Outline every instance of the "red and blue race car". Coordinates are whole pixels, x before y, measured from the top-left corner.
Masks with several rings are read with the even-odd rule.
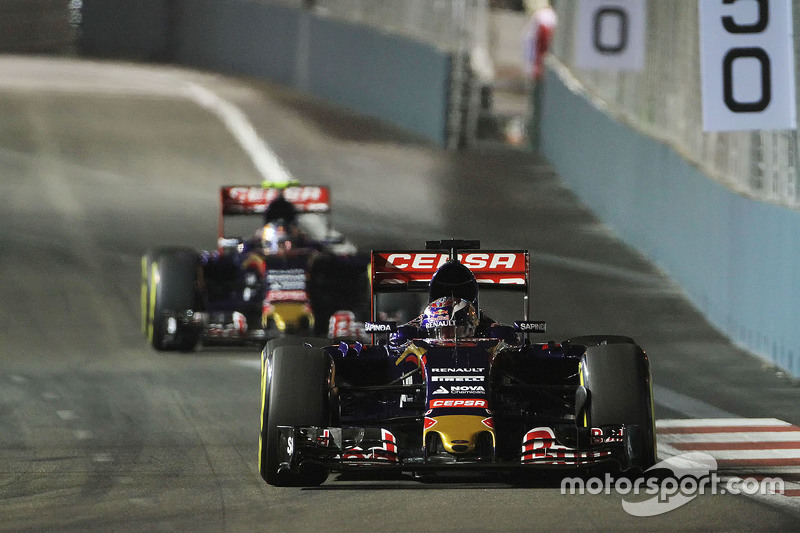
[[[624,471],[644,471],[655,463],[656,451],[650,368],[647,355],[631,338],[615,335],[590,335],[557,342],[531,342],[529,335],[546,331],[544,322],[528,320],[529,254],[522,250],[481,250],[477,241],[432,241],[424,250],[371,252],[372,317],[363,327],[373,337],[371,343],[352,339],[279,339],[268,342],[262,353],[259,470],[266,483],[277,485],[312,485],[322,483],[330,473],[381,471],[412,474],[420,478],[451,471],[498,472],[608,465]],[[428,292],[428,303],[419,316],[402,324],[379,319],[383,296],[414,291]],[[496,322],[481,309],[480,294],[496,291],[521,295],[521,318],[510,325]]]
[[[329,226],[330,192],[326,186],[298,186],[285,187],[223,186],[220,191],[218,249],[209,251],[198,251],[188,247],[164,247],[150,250],[142,257],[142,327],[152,346],[158,350],[192,350],[199,344],[260,342],[287,334],[326,334],[329,318],[336,311],[363,320],[368,310],[368,257],[356,253],[355,247]]]

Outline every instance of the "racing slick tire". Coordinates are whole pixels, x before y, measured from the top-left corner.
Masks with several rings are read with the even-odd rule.
[[[150,313],[150,307],[151,269],[153,259],[158,250],[149,250],[141,257],[141,266],[142,270],[141,275],[141,321],[142,333],[149,338],[149,328],[152,327]]]
[[[330,345],[334,342],[327,338],[305,337],[280,337],[269,340],[265,345],[261,353],[261,374],[263,378],[266,368],[267,361],[278,347],[289,346],[294,346],[301,347],[305,345],[309,345],[313,347],[322,347]],[[264,393],[263,387],[260,394]],[[264,382],[262,378],[262,387]],[[268,398],[265,400],[268,402]]]
[[[583,410],[585,427],[624,424],[626,429],[627,455],[631,464],[621,465],[624,472],[631,469],[643,472],[655,464],[656,460],[655,422],[649,361],[644,351],[634,343],[623,342],[596,345],[588,347],[581,361],[581,383],[588,391],[588,398]]]
[[[167,316],[181,314],[188,310],[197,311],[201,308],[201,299],[199,285],[199,259],[196,251],[186,248],[167,248],[148,252],[143,258],[143,281],[142,294],[146,301],[143,305],[143,318],[148,338],[154,349],[161,351],[178,349],[182,351],[193,351],[200,338],[200,328],[192,323],[180,325],[170,340],[167,335]]]
[[[297,473],[281,467],[278,455],[279,438],[280,434],[279,426],[305,426],[328,427],[330,418],[329,409],[329,381],[331,366],[328,356],[318,347],[285,345],[277,347],[267,360],[262,376],[261,428],[259,440],[259,471],[263,479],[270,485],[283,486],[315,486],[324,482],[328,474],[326,469],[302,466]]]

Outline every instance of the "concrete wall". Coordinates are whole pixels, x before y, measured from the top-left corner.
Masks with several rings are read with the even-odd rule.
[[[174,60],[179,63],[224,73],[258,77],[293,86],[296,80],[299,37],[300,10],[263,4],[218,0],[193,0],[185,3],[180,14],[177,31],[177,48]]]
[[[68,8],[68,1],[60,0],[0,0],[0,53],[39,53],[62,54],[71,52],[75,43],[75,33],[71,18],[75,13]]]
[[[407,130],[419,133],[443,146],[446,141],[446,120],[448,105],[448,90],[450,74],[450,55],[434,48],[429,45],[353,24],[312,17],[311,21],[308,66],[308,91],[328,101],[395,124]]]
[[[800,212],[746,198],[705,176],[670,148],[614,120],[591,104],[583,95],[569,90],[555,72],[549,71],[545,79],[541,124],[540,148],[569,187],[625,240],[642,251],[672,276],[709,320],[740,345],[773,361],[796,376],[800,373]]]
[[[451,64],[450,55],[432,46],[362,26],[321,17],[303,9],[241,0],[84,0],[84,33],[81,41],[83,50],[90,55],[164,60],[233,75],[253,76],[288,85],[359,113],[387,121],[441,145],[445,145],[447,134],[448,92]]]

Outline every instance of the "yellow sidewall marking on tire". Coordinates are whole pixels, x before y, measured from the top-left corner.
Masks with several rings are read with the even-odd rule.
[[[582,361],[581,363],[580,361],[578,370],[579,378],[579,382],[581,386],[585,386],[584,377],[582,369]],[[588,427],[588,418],[587,413],[585,408],[584,407],[583,426],[584,427]]]
[[[147,312],[148,308],[148,301],[147,292],[149,283],[147,269],[147,261],[144,255],[141,260],[142,271],[141,290],[141,325],[143,334],[147,334],[148,318]]]
[[[147,337],[152,344],[153,338],[153,327],[156,298],[156,291],[158,268],[158,264],[154,260],[151,266],[150,281],[149,310],[147,328]]]
[[[260,425],[261,429],[259,437],[258,464],[260,472],[267,465],[262,465],[263,447],[267,445],[264,441],[264,421],[266,398],[266,364],[262,357],[261,387],[261,416]]]

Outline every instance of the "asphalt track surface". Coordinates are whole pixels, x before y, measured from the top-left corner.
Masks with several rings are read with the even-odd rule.
[[[1,56],[0,60],[0,531],[340,531],[721,530],[797,530],[797,508],[733,495],[701,496],[672,512],[648,518],[627,515],[617,494],[561,495],[558,482],[545,480],[533,486],[469,479],[423,484],[407,479],[331,479],[318,489],[270,488],[259,478],[256,461],[259,408],[258,351],[250,349],[161,354],[151,350],[140,333],[139,297],[140,255],[149,247],[168,243],[214,248],[220,184],[260,182],[268,158],[275,154],[291,174],[306,183],[332,186],[334,224],[361,248],[418,247],[428,238],[477,238],[490,247],[528,248],[532,253],[534,318],[548,320],[548,337],[557,340],[580,334],[615,333],[633,336],[651,355],[660,418],[715,416],[772,417],[800,424],[800,388],[768,365],[735,347],[706,323],[672,282],[634,251],[623,245],[567,191],[545,162],[533,155],[496,148],[449,153],[388,127],[271,86],[183,70],[127,65],[57,61]],[[196,87],[220,98],[204,105]],[[514,315],[510,308],[498,306],[497,313]]]

